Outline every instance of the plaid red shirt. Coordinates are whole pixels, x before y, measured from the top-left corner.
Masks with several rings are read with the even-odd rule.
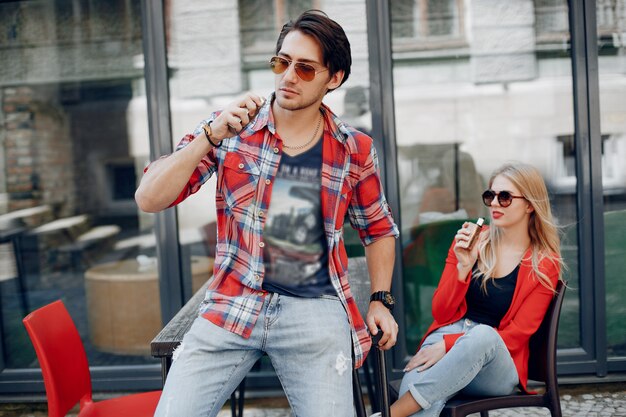
[[[256,118],[238,135],[223,141],[223,146],[211,149],[194,171],[186,187],[171,205],[176,205],[198,190],[213,174],[217,173],[216,205],[217,211],[217,243],[214,273],[200,312],[204,317],[219,326],[244,337],[249,337],[261,310],[266,293],[262,288],[264,272],[263,253],[263,227],[271,200],[272,188],[282,153],[282,141],[276,137],[274,120],[270,104],[272,100],[268,99]],[[321,109],[324,119],[323,151],[321,177],[321,202],[325,233],[329,252],[329,271],[331,282],[347,312],[352,331],[355,367],[359,368],[371,347],[371,340],[350,290],[347,267],[348,263],[343,238],[343,224],[347,211],[352,226],[358,231],[363,244],[368,245],[380,238],[399,235],[383,192],[379,174],[377,155],[371,138],[343,123],[325,105]],[[194,134],[185,136],[175,150],[180,150],[192,141],[201,131],[201,126],[219,114],[215,113],[199,125]]]

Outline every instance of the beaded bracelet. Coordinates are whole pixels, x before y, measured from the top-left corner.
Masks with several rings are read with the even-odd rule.
[[[222,142],[220,142],[217,144],[212,141],[210,137],[211,132],[210,127],[210,123],[211,125],[212,121],[209,121],[208,123],[202,126],[202,128],[206,137],[208,141],[213,147],[218,148],[222,146]]]

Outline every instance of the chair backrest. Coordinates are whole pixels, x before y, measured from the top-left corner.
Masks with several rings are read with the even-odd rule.
[[[545,382],[548,389],[556,385],[556,351],[558,328],[561,308],[563,301],[566,285],[561,281],[559,281],[556,288],[556,293],[550,304],[542,323],[537,331],[531,337],[529,343],[530,354],[528,363],[529,379],[537,381]]]
[[[24,318],[23,322],[34,346],[41,367],[48,400],[49,417],[62,417],[81,400],[91,400],[91,382],[87,358],[81,339],[73,321],[62,302],[58,300],[34,311]]]

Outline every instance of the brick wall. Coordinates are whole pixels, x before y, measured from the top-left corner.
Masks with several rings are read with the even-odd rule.
[[[55,88],[44,86],[2,88],[2,128],[4,135],[3,148],[4,152],[5,188],[8,198],[7,207],[9,211],[45,204],[52,205],[56,216],[64,216],[72,214],[75,205],[73,188],[72,151],[72,143],[69,137],[67,115],[58,103]]]

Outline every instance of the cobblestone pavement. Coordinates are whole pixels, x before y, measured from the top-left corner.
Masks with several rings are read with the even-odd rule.
[[[563,417],[626,417],[626,384],[612,384],[606,387],[609,391],[601,391],[604,386],[597,386],[565,387],[561,388],[561,402]],[[515,408],[489,412],[490,417],[537,417],[550,416],[549,410],[540,408]],[[250,405],[245,408],[245,417],[293,417],[288,408],[266,407],[256,407],[253,400]],[[231,417],[230,410],[223,410],[217,417]],[[479,417],[479,414],[472,414],[471,417]]]
[[[562,407],[563,417],[626,417],[626,393],[591,394],[587,394],[575,397],[568,395],[562,396]],[[550,416],[548,409],[532,408],[515,408],[511,409],[493,411],[489,413],[490,417],[531,417]],[[245,417],[293,417],[288,408],[263,408],[247,407],[245,410]],[[231,417],[230,410],[224,410],[218,414],[218,417]],[[470,415],[470,417],[479,417],[478,413]]]
[[[560,387],[563,417],[626,417],[626,383],[601,384]],[[293,417],[284,398],[274,398],[272,399],[247,399],[244,413],[245,417]],[[47,413],[45,404],[0,404],[0,417],[46,417]],[[491,417],[529,417],[550,416],[548,410],[537,408],[517,408],[490,412]],[[230,409],[226,406],[218,415],[218,417],[230,417]],[[66,417],[76,417],[77,413],[71,413]],[[474,414],[470,417],[478,417],[478,414]]]

